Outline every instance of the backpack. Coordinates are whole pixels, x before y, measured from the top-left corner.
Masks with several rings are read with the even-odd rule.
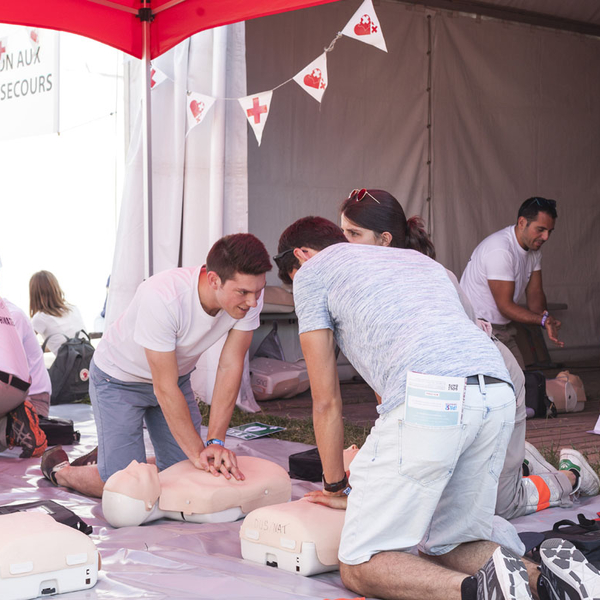
[[[578,523],[568,520],[563,520],[556,522],[551,530],[542,532],[538,534],[542,537],[533,549],[532,554],[534,560],[539,561],[539,545],[545,539],[559,538],[567,540],[574,544],[575,547],[582,552],[589,562],[598,568],[600,565],[600,522],[596,520],[588,519],[581,513],[577,515]]]
[[[49,370],[52,387],[51,405],[75,402],[88,396],[89,390],[89,369],[94,350],[89,337],[85,331],[81,330],[77,332],[73,338],[69,338],[65,335],[66,341],[59,347],[56,357]],[[41,348],[45,350],[47,338]]]
[[[550,401],[546,393],[546,380],[543,374],[538,371],[525,371],[525,401],[526,407],[533,410],[535,418],[546,418],[555,417],[557,413],[554,403]]]

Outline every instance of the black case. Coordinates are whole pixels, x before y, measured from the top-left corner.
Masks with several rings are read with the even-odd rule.
[[[525,371],[525,403],[527,407],[535,410],[535,418],[545,418],[556,417],[557,412],[553,402],[550,401],[546,394],[546,380],[542,372],[536,371]]]
[[[40,428],[45,432],[48,444],[48,446],[63,445],[71,445],[80,440],[80,432],[74,430],[73,420],[54,417],[39,417]]]
[[[322,480],[322,465],[319,453],[317,447],[313,449],[290,455],[289,458],[289,474],[291,478],[304,480],[314,482],[318,482]]]
[[[74,512],[53,501],[48,500],[4,506],[0,506],[0,515],[12,514],[18,512],[40,512],[49,515],[55,519],[56,521],[71,527],[88,535],[92,533],[92,527],[79,518]]]

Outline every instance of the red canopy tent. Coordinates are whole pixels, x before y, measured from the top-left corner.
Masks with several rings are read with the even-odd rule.
[[[152,234],[152,203],[150,103],[150,60],[164,53],[186,38],[201,31],[220,26],[269,15],[332,2],[337,0],[221,0],[118,0],[30,0],[24,1],[0,0],[0,22],[10,24],[51,29],[78,34],[107,44],[144,61],[142,84],[144,88],[142,96],[143,139],[144,221],[146,256],[145,277],[153,275]]]

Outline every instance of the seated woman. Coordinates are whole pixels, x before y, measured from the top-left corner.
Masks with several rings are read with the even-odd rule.
[[[29,283],[30,299],[30,314],[35,331],[47,342],[47,349],[56,355],[59,347],[69,338],[73,337],[78,331],[85,329],[84,323],[78,308],[66,302],[63,292],[56,278],[51,272],[43,270],[32,275]]]

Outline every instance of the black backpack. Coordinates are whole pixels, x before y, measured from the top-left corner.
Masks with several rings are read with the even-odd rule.
[[[85,398],[89,392],[89,369],[94,350],[89,337],[85,331],[81,330],[77,332],[73,338],[68,338],[65,334],[66,341],[59,347],[56,357],[49,370],[52,387],[51,405],[69,403]],[[47,338],[41,348],[45,350]]]
[[[542,372],[536,371],[525,371],[525,401],[526,407],[533,409],[535,413],[534,418],[547,418],[556,417],[557,413],[555,405],[550,400],[546,394],[546,380]]]

